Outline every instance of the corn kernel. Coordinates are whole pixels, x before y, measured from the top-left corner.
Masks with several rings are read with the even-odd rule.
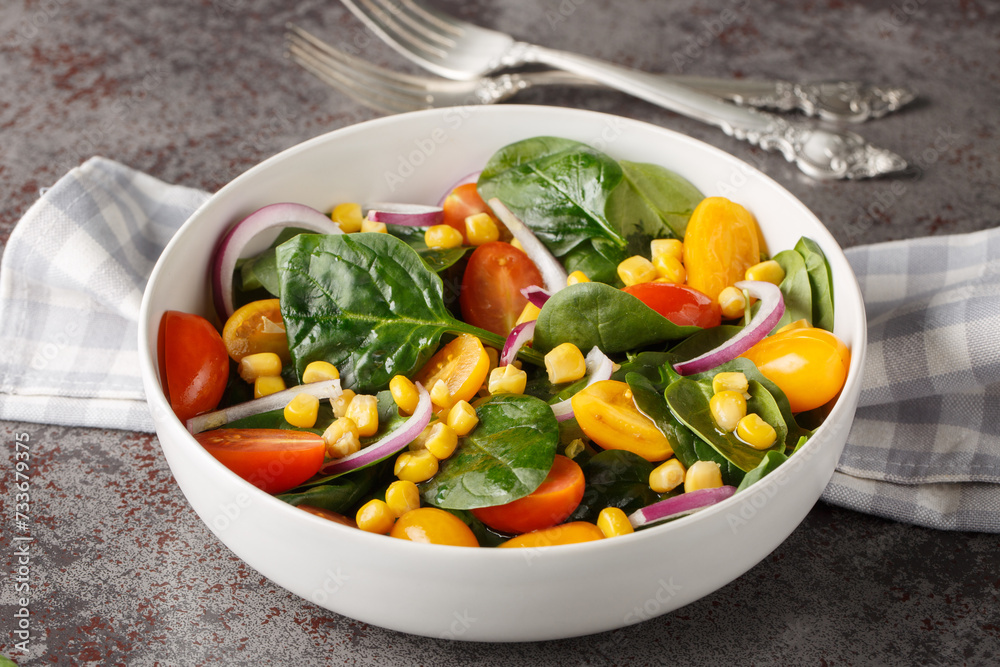
[[[524,251],[524,247],[523,246],[518,239],[514,238],[510,240],[511,245],[519,250]]]
[[[286,386],[284,379],[280,376],[265,376],[257,378],[254,382],[254,397],[259,398],[285,390]]]
[[[515,394],[523,394],[526,387],[527,380],[527,376],[526,372],[517,368],[512,363],[495,369],[490,373],[488,383],[488,391],[492,394],[508,393]]]
[[[394,474],[401,480],[419,483],[429,480],[439,471],[439,460],[428,449],[421,449],[416,451],[405,451],[398,456],[394,465]]]
[[[433,422],[428,425],[409,443],[408,448],[411,451],[418,451],[426,448],[426,441],[430,435],[433,424],[438,422]]]
[[[569,341],[557,346],[544,355],[544,361],[549,381],[553,384],[559,384],[569,382],[574,382],[586,376],[586,362],[583,354],[577,346]]]
[[[567,458],[574,459],[585,450],[585,446],[583,440],[579,438],[575,438],[568,443],[565,448],[563,453]]]
[[[315,425],[318,414],[319,400],[317,397],[307,393],[299,393],[288,402],[284,409],[284,419],[290,424],[299,428],[311,428]]]
[[[304,370],[302,378],[303,383],[311,383],[339,379],[340,375],[338,369],[332,364],[326,361],[313,361],[308,364]]]
[[[651,261],[639,255],[635,255],[624,260],[617,266],[617,273],[619,277],[626,286],[650,282],[656,279],[658,276],[657,272]]]
[[[378,430],[379,422],[378,413],[377,398],[372,395],[355,395],[348,406],[345,416],[353,420],[357,424],[359,436],[366,437],[374,435]]]
[[[332,220],[338,223],[341,229],[345,233],[351,233],[361,231],[363,219],[360,205],[356,203],[343,203],[336,206],[331,215]]]
[[[359,529],[369,532],[380,534],[388,534],[394,525],[396,516],[384,501],[377,499],[372,499],[363,505],[358,511],[356,515],[356,522]]]
[[[680,260],[670,255],[663,254],[655,257],[652,262],[659,278],[666,282],[682,284],[686,281],[686,269]]]
[[[684,482],[686,471],[682,463],[674,457],[657,466],[650,474],[649,479],[649,485],[652,490],[658,493],[666,493],[673,490]]]
[[[515,326],[529,321],[536,320],[540,312],[540,308],[529,301],[525,305],[515,324]]]
[[[723,483],[719,464],[713,461],[696,461],[687,471],[684,481],[684,492],[686,493],[702,489],[722,487]]]
[[[629,534],[634,532],[634,528],[623,510],[616,507],[605,507],[599,514],[596,524],[606,538],[614,537]]]
[[[390,380],[389,389],[393,399],[400,411],[406,414],[412,414],[416,408],[419,401],[419,394],[414,383],[402,375],[396,375]]]
[[[808,328],[811,326],[808,320],[803,318],[788,323],[777,330],[775,333],[780,333],[788,331],[801,329]]]
[[[478,246],[490,242],[496,242],[499,238],[499,230],[494,220],[488,213],[482,212],[465,218],[465,223],[466,237],[470,245]]]
[[[762,450],[770,448],[775,442],[777,438],[776,429],[755,413],[751,413],[739,420],[736,429],[736,434],[740,439],[755,449]]]
[[[777,285],[781,283],[785,276],[785,271],[777,261],[773,260],[767,260],[746,268],[745,275],[746,280],[751,280],[768,282]]]
[[[238,373],[243,380],[247,382],[254,382],[258,377],[273,376],[280,376],[282,367],[282,363],[280,358],[276,353],[270,352],[262,352],[244,356],[241,360],[238,367]]]
[[[677,239],[653,239],[650,244],[651,257],[655,263],[657,256],[669,256],[673,257],[679,261],[683,261],[683,242]]]
[[[327,427],[322,436],[326,445],[326,451],[330,458],[337,459],[353,454],[360,450],[361,446],[357,424],[351,418],[342,417],[335,420]]]
[[[439,224],[428,227],[425,233],[424,240],[426,245],[430,248],[435,249],[446,249],[455,248],[461,246],[463,242],[462,234],[457,229],[445,224]]]
[[[454,405],[449,411],[446,418],[446,422],[455,432],[457,436],[466,436],[478,423],[478,417],[474,408],[466,400],[461,400]]]
[[[366,217],[362,221],[361,232],[387,233],[387,225],[383,222],[376,222]]]
[[[429,394],[434,405],[444,408],[449,408],[453,405],[454,401],[447,383],[444,379],[438,379],[431,388]]]
[[[396,517],[398,517],[407,512],[420,507],[420,495],[417,487],[412,481],[398,480],[391,483],[388,487],[385,494],[385,502]]]
[[[714,420],[720,429],[727,432],[731,432],[735,429],[737,424],[746,414],[746,400],[741,392],[727,390],[714,394],[710,400],[710,411]]]
[[[712,382],[713,392],[717,394],[723,391],[734,391],[744,395],[748,390],[748,380],[746,376],[743,372],[720,372],[714,376]]]
[[[439,421],[433,424],[424,443],[424,448],[432,454],[439,460],[443,460],[449,458],[454,452],[457,446],[458,440],[458,436],[452,427],[446,423]]]
[[[733,286],[727,286],[719,293],[718,300],[723,318],[728,319],[735,319],[743,316],[746,308],[746,299],[744,293],[739,289]]]
[[[346,416],[348,407],[356,395],[354,391],[349,389],[344,389],[337,397],[330,399],[332,409],[334,416],[338,418]]]
[[[583,283],[591,282],[589,278],[585,273],[579,270],[576,270],[569,274],[567,278],[567,286],[576,284]]]

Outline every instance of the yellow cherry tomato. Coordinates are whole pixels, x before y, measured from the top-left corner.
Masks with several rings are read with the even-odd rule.
[[[264,352],[272,352],[278,355],[284,363],[289,363],[290,355],[285,328],[280,309],[279,298],[251,302],[238,309],[228,318],[223,330],[223,339],[229,356],[238,363],[246,355]]]
[[[581,429],[594,443],[605,449],[618,449],[630,451],[650,461],[660,461],[669,458],[673,452],[670,442],[660,431],[652,420],[640,412],[635,406],[631,391],[625,382],[605,380],[596,382],[584,388],[572,397],[571,402],[575,417]]]
[[[489,369],[489,358],[479,338],[468,334],[462,334],[440,349],[415,376],[414,381],[418,381],[430,391],[439,380],[443,380],[447,388],[452,404],[461,400],[472,401],[485,380]]]
[[[693,212],[686,228],[683,247],[683,261],[687,274],[687,285],[707,295],[713,300],[717,300],[720,293],[724,288],[744,279],[746,270],[760,261],[760,232],[754,216],[745,208],[723,197],[709,197],[700,202]]]
[[[525,533],[500,544],[499,548],[528,548],[572,544],[604,539],[604,534],[597,525],[583,521],[577,521],[559,525],[549,528]]]
[[[406,512],[397,519],[390,532],[391,537],[424,543],[455,546],[478,547],[478,541],[469,527],[456,516],[446,511],[431,507],[424,507]]]

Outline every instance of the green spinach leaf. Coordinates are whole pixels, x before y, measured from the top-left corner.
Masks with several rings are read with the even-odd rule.
[[[567,272],[582,271],[591,281],[605,283],[615,286],[624,286],[617,272],[618,265],[629,256],[625,251],[607,239],[595,238],[581,243],[576,246],[565,255],[560,258]]]
[[[698,460],[695,448],[696,435],[673,415],[661,391],[657,390],[647,378],[637,373],[628,373],[626,380],[633,395],[634,403],[641,413],[652,420],[658,429],[669,441],[675,457],[687,468]]]
[[[385,466],[375,466],[356,471],[351,474],[343,476],[329,483],[308,487],[299,487],[275,497],[296,506],[304,504],[340,513],[349,515],[357,504],[369,493],[375,482],[385,471]]]
[[[817,243],[806,237],[801,237],[794,248],[803,258],[808,275],[812,291],[812,303],[813,307],[812,318],[813,326],[832,331],[834,324],[834,317],[833,286],[832,275],[827,258]]]
[[[775,470],[779,466],[789,459],[784,453],[776,451],[768,451],[759,465],[751,471],[747,473],[737,488],[737,492],[742,491]]]
[[[610,195],[606,208],[607,217],[628,241],[628,255],[637,254],[648,256],[650,240],[658,238],[674,238],[683,239],[688,220],[697,205],[705,196],[689,182],[673,172],[659,165],[622,161],[623,181]]]
[[[783,250],[775,255],[774,260],[785,270],[785,276],[779,286],[783,296],[785,309],[782,317],[776,325],[775,330],[791,322],[801,319],[805,319],[811,324],[813,315],[812,290],[805,263],[801,255],[794,250]],[[760,306],[758,301],[755,306]]]
[[[594,455],[582,467],[586,483],[584,494],[581,502],[567,521],[585,521],[596,522],[601,510],[607,507],[618,507],[628,514],[658,501],[660,497],[649,486],[649,476],[655,466],[636,454],[623,450],[605,450]]]
[[[387,225],[388,233],[404,241],[418,253],[432,271],[439,273],[449,268],[462,259],[471,249],[467,246],[461,246],[456,248],[442,249],[436,249],[428,247],[425,242],[426,227],[415,227],[399,225]]]

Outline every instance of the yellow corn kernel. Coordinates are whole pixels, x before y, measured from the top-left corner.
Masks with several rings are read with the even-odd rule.
[[[665,493],[671,491],[682,484],[685,479],[686,470],[681,462],[675,458],[671,458],[658,466],[650,473],[649,480],[649,485],[652,490],[658,493]]]
[[[349,389],[344,389],[339,396],[330,399],[332,409],[333,409],[334,416],[338,418],[346,416],[348,407],[356,395],[354,391]]]
[[[499,237],[499,230],[494,220],[488,213],[482,212],[465,218],[464,224],[465,224],[466,237],[470,245],[477,246],[490,242],[498,241]]]
[[[446,249],[455,248],[461,246],[463,242],[462,234],[457,229],[445,224],[432,225],[426,230],[424,239],[425,243],[429,248],[438,249]]]
[[[697,461],[687,470],[684,481],[684,493],[691,492],[696,490],[721,487],[723,484],[720,465],[713,461]]]
[[[658,276],[657,271],[651,261],[639,255],[635,255],[624,260],[617,266],[617,273],[619,277],[626,286],[650,282],[654,281]]]
[[[515,324],[515,326],[529,321],[536,320],[540,312],[540,308],[529,301],[525,305]]]
[[[439,461],[428,449],[421,449],[416,451],[405,451],[398,456],[394,465],[394,474],[398,479],[415,483],[419,483],[429,480],[439,471]]]
[[[583,354],[577,346],[569,341],[557,346],[544,355],[544,361],[549,381],[554,384],[573,382],[582,378],[586,375],[586,362]]]
[[[355,518],[358,528],[365,531],[380,534],[388,534],[392,528],[395,522],[396,516],[384,501],[377,499],[372,499],[363,505],[358,511]]]
[[[343,203],[336,206],[331,215],[332,220],[338,223],[341,229],[345,233],[351,233],[360,231],[362,227],[363,219],[360,205],[356,203]]]
[[[748,390],[748,380],[746,376],[743,372],[720,372],[714,376],[712,382],[713,392],[717,394],[723,391],[734,391],[744,395]]]
[[[299,428],[311,428],[315,425],[318,414],[319,400],[317,397],[307,393],[299,393],[288,402],[284,409],[284,419],[290,424]]]
[[[770,448],[775,442],[777,438],[776,430],[768,423],[756,413],[751,413],[739,420],[736,429],[736,435],[743,441],[755,449],[762,450]]]
[[[449,458],[454,452],[457,446],[458,440],[458,436],[452,427],[442,421],[437,421],[431,426],[423,447],[432,454],[440,461]]]
[[[383,222],[376,222],[366,217],[362,220],[361,231],[362,232],[387,233],[387,225]]]
[[[510,244],[516,248],[522,251],[524,251],[524,247],[523,246],[518,239],[515,238],[511,239]]]
[[[668,283],[684,284],[687,275],[685,267],[678,259],[670,255],[664,254],[654,257],[652,262],[658,276],[658,279]]]
[[[254,397],[259,398],[285,390],[286,386],[284,379],[280,376],[262,376],[254,380]]]
[[[461,400],[454,405],[448,412],[446,420],[447,425],[453,429],[457,436],[466,436],[478,423],[478,417],[474,408],[466,400]]]
[[[583,440],[579,438],[575,438],[568,443],[565,448],[563,453],[567,458],[574,459],[585,450],[585,446]]]
[[[378,430],[379,423],[377,402],[377,398],[372,395],[355,395],[348,406],[345,416],[353,420],[357,424],[359,436],[366,437],[374,435]]]
[[[774,260],[767,260],[746,268],[745,275],[746,280],[751,280],[768,282],[777,285],[781,283],[785,276],[785,272],[779,263]]]
[[[725,390],[714,394],[710,400],[710,411],[714,420],[720,429],[727,432],[731,432],[735,429],[737,424],[747,413],[746,400],[742,393],[730,390]]]
[[[270,352],[262,352],[247,355],[242,358],[238,367],[238,373],[243,380],[247,382],[254,382],[258,377],[273,376],[280,376],[282,367],[282,363],[280,358],[276,353]]]
[[[335,420],[327,427],[322,436],[326,445],[326,451],[330,458],[337,459],[353,454],[360,450],[361,446],[357,424],[350,417],[342,417]]]
[[[567,286],[576,284],[583,283],[591,282],[589,278],[586,274],[579,270],[576,270],[569,274],[567,278]]]
[[[454,403],[454,399],[450,392],[447,382],[443,379],[439,379],[434,383],[429,392],[433,404],[441,408],[450,408]]]
[[[596,524],[606,538],[614,537],[633,533],[634,529],[625,513],[622,509],[615,507],[605,507],[599,514]]]
[[[389,389],[393,399],[400,411],[406,414],[412,414],[416,407],[419,401],[419,394],[414,383],[402,375],[396,375],[389,381]]]
[[[782,333],[788,331],[807,328],[811,326],[808,320],[803,318],[791,322],[778,329],[775,333]]]
[[[490,394],[499,394],[504,393],[519,394],[523,394],[526,387],[527,377],[526,372],[517,368],[512,364],[496,368],[490,373],[488,381],[488,390]]]
[[[420,495],[417,486],[412,481],[398,480],[391,483],[388,487],[385,494],[385,501],[389,508],[397,518],[407,512],[420,507]]]
[[[673,257],[680,262],[683,261],[683,242],[677,239],[653,239],[650,244],[651,257],[655,263],[656,258],[664,255]]]
[[[339,379],[340,377],[338,369],[332,364],[326,361],[313,361],[308,364],[304,370],[302,378],[303,383],[309,383]]]
[[[425,445],[430,434],[433,424],[438,422],[435,421],[428,425],[409,443],[408,448],[411,451],[418,451],[426,448]]]
[[[723,318],[728,319],[733,319],[741,317],[745,314],[746,300],[744,293],[739,289],[733,286],[727,286],[719,293],[718,300]]]

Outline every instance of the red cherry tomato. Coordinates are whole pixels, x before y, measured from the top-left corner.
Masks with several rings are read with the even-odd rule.
[[[585,480],[581,467],[568,457],[557,455],[548,475],[539,487],[529,495],[504,505],[473,509],[474,516],[494,530],[510,534],[519,534],[551,527],[561,523],[569,517],[581,502],[585,486]]]
[[[721,310],[718,303],[696,289],[675,283],[657,283],[651,282],[624,287],[623,290],[641,300],[645,304],[679,326],[692,325],[707,329],[721,324]]]
[[[465,219],[469,216],[484,212],[495,218],[487,204],[483,201],[478,193],[476,183],[468,183],[456,187],[445,199],[442,206],[444,213],[443,223],[455,228],[463,234],[463,244],[468,242],[466,235]]]
[[[221,336],[211,323],[200,316],[176,311],[166,311],[162,317],[158,337],[158,350],[160,373],[167,398],[178,418],[183,422],[197,415],[215,409],[222,397],[228,381],[229,358]]]
[[[469,323],[505,337],[514,326],[528,300],[521,293],[522,289],[531,285],[543,286],[543,280],[539,270],[524,252],[506,242],[491,242],[479,246],[470,257],[464,274],[460,297],[460,303],[463,319]]]
[[[237,475],[267,493],[276,494],[291,489],[312,477],[319,469],[324,461],[325,443],[322,437],[311,432],[282,429],[218,429],[197,434],[193,436],[210,454]]]

